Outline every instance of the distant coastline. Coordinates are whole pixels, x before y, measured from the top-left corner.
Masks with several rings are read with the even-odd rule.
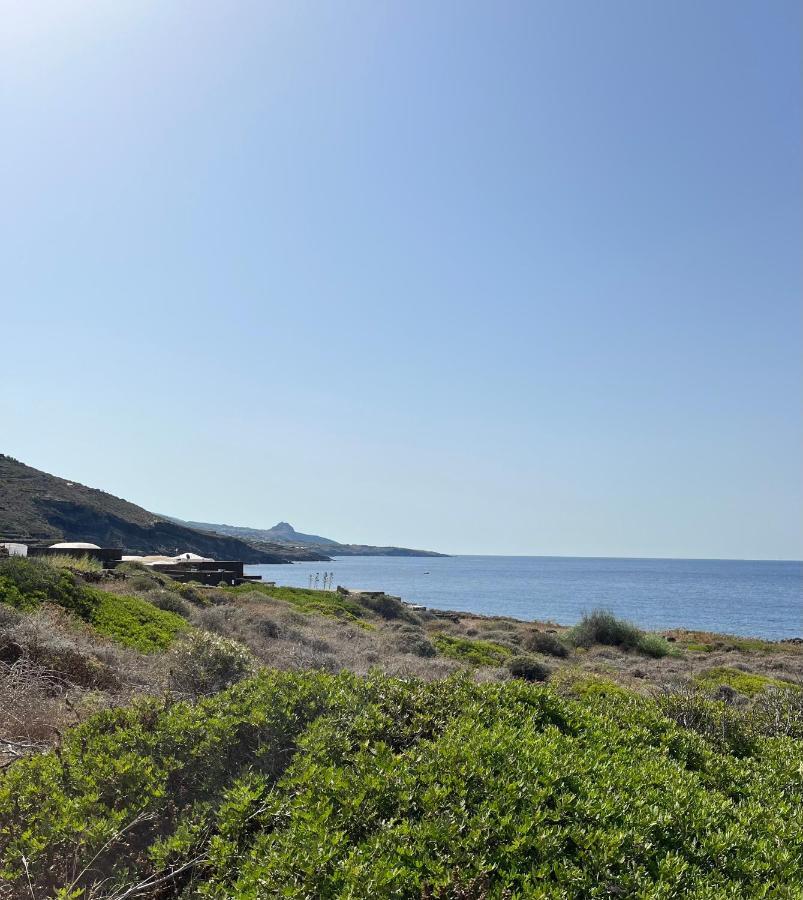
[[[686,628],[779,640],[803,635],[803,607],[800,590],[803,579],[803,561],[741,561],[552,557],[457,556],[435,559],[392,557],[337,557],[329,563],[301,563],[277,567],[248,566],[248,571],[290,586],[307,587],[314,572],[333,571],[335,584],[384,591],[430,608],[528,620],[548,620],[569,625],[578,621],[590,608],[605,607],[647,629]]]

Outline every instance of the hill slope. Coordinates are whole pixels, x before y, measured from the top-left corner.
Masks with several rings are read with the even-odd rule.
[[[291,553],[286,546],[260,550],[239,538],[207,532],[158,516],[132,503],[100,490],[54,476],[26,465],[8,456],[0,454],[0,537],[10,540],[18,539],[30,542],[53,542],[61,540],[89,541],[104,546],[121,547],[130,553],[175,553],[177,549],[225,559],[241,559],[249,563],[280,563],[302,558],[327,559],[325,555]]]
[[[288,522],[281,522],[269,529],[170,519],[187,526],[256,542],[268,542],[290,548],[307,547],[320,553],[344,556],[405,556],[438,557],[447,555],[432,551],[420,550],[400,547],[351,544],[344,544],[330,538],[298,532]]]

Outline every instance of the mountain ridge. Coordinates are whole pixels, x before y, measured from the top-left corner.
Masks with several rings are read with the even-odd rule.
[[[104,491],[36,469],[8,455],[0,454],[0,540],[28,543],[53,543],[59,541],[86,541],[136,554],[192,552],[221,559],[239,559],[249,564],[277,564],[301,561],[329,561],[331,555],[444,556],[436,552],[397,547],[378,547],[370,545],[343,544],[330,538],[296,531],[291,524],[282,520],[270,530],[190,521],[152,512],[134,503]]]
[[[247,563],[260,564],[283,563],[304,560],[328,560],[328,556],[312,550],[294,551],[288,546],[257,547],[239,537],[196,529],[151,512],[135,504],[106,492],[33,468],[7,455],[0,454],[0,539],[37,543],[63,541],[86,541],[109,547],[119,547],[130,553],[175,553],[177,549],[222,559],[240,559]]]
[[[291,524],[282,520],[270,529],[261,529],[248,526],[235,526],[226,524],[174,519],[171,520],[191,527],[260,543],[265,542],[272,542],[289,547],[306,547],[333,555],[354,556],[360,555],[371,556],[395,556],[442,557],[447,555],[439,552],[401,547],[341,543],[331,538],[296,531]]]

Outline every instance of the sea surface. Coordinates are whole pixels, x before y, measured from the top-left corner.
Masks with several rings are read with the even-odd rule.
[[[323,586],[323,573],[333,573],[332,583],[355,589],[380,590],[429,607],[574,624],[584,612],[603,606],[647,629],[681,627],[776,639],[803,635],[803,563],[796,561],[750,561],[484,556],[455,556],[444,558],[389,557],[339,557],[328,563],[246,566],[246,571],[282,585],[304,587]]]

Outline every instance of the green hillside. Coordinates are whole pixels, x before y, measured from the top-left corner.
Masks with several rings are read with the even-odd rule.
[[[283,547],[258,548],[238,538],[202,531],[156,515],[130,502],[103,491],[51,475],[26,465],[6,455],[0,454],[0,540],[19,540],[28,542],[87,541],[103,546],[120,547],[130,553],[143,554],[159,553],[174,554],[178,549],[222,559],[236,559],[251,563],[279,563],[300,557]],[[325,555],[311,556],[325,561]]]

